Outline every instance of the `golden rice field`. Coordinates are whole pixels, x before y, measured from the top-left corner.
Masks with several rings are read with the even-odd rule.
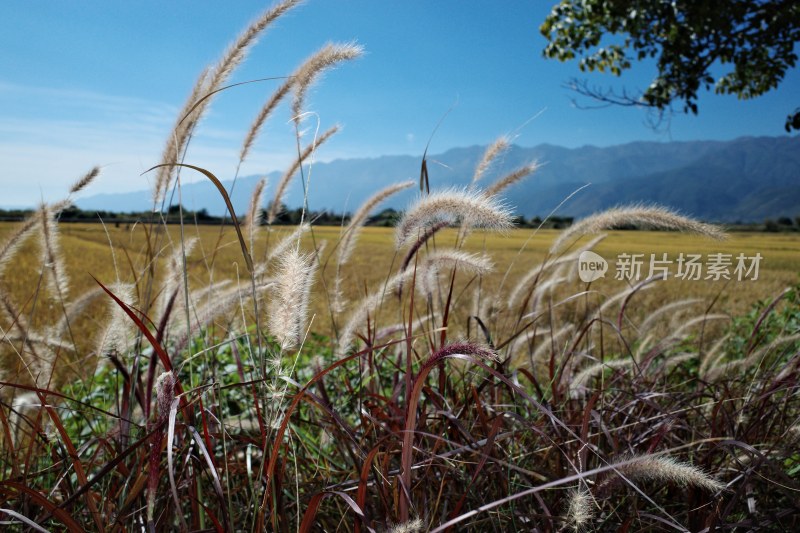
[[[701,254],[705,263],[709,254],[731,254],[730,280],[685,280],[673,279],[651,284],[637,295],[633,307],[644,313],[666,302],[697,297],[713,305],[709,312],[740,315],[758,300],[769,298],[797,282],[800,269],[800,234],[732,233],[726,241],[715,241],[703,237],[673,232],[641,231],[611,231],[593,250],[612,264],[605,278],[593,282],[591,287],[602,301],[633,282],[615,279],[614,264],[620,254],[644,254],[640,280],[647,278],[650,253],[661,259],[664,252],[673,263],[668,268],[675,275],[678,254]],[[98,287],[93,277],[107,285],[118,281],[137,283],[147,267],[146,235],[148,230],[145,224],[111,225],[72,223],[60,225],[61,245],[70,282],[68,300],[72,301]],[[501,287],[504,294],[545,259],[559,230],[516,229],[504,234],[476,232],[469,236],[464,250],[487,254],[494,264],[494,272],[480,280],[488,294]],[[249,279],[235,232],[229,223],[224,227],[205,225],[183,227],[184,241],[198,240],[187,259],[188,283],[192,291],[224,279],[247,286]],[[343,292],[350,301],[356,301],[376,288],[397,270],[401,258],[395,253],[393,228],[367,227],[362,232],[343,278]],[[0,281],[0,291],[19,305],[34,327],[44,327],[61,314],[61,309],[36,304],[41,266],[38,245],[33,238],[20,251]],[[325,245],[322,260],[323,269],[314,289],[311,306],[311,331],[331,335],[330,298],[336,267],[335,253],[341,227],[314,227],[303,239],[307,247]],[[72,333],[80,345],[89,346],[99,326],[107,320],[109,302],[98,299],[74,326]],[[254,258],[263,257],[276,242],[295,229],[288,227],[262,228],[254,241]],[[181,227],[172,224],[160,239],[160,261],[164,262],[181,250]],[[741,253],[750,258],[758,253],[762,256],[757,279],[737,280],[734,271],[736,257]],[[432,246],[449,247],[455,243],[458,230],[450,229],[438,234]],[[1,223],[0,242],[12,231],[13,223]],[[564,289],[574,291],[578,280]],[[145,289],[137,285],[139,295]]]

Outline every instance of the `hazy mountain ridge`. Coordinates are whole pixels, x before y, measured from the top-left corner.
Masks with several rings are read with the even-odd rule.
[[[537,160],[542,165],[535,175],[508,190],[506,196],[517,213],[529,216],[548,214],[571,193],[588,183],[592,184],[568,199],[558,211],[560,215],[583,216],[618,204],[639,202],[664,204],[703,219],[721,221],[761,221],[767,218],[800,215],[800,137],[742,137],[729,142],[713,141],[659,143],[639,142],[603,148],[588,146],[572,149],[543,144],[535,147],[513,146],[491,169],[480,183],[487,184],[495,178],[520,166]],[[351,211],[382,187],[398,181],[419,179],[421,157],[401,155],[364,159],[347,159],[315,164],[312,169],[309,205],[313,210]],[[486,147],[470,146],[427,156],[431,187],[466,186]],[[150,191],[90,196],[77,201],[80,208],[116,211],[146,210],[152,208]],[[211,214],[221,214],[225,206],[211,183],[199,182],[184,185],[181,192],[184,204],[191,209],[206,208]],[[260,175],[238,179],[231,199],[239,212],[245,210],[253,187]],[[302,191],[298,175],[283,201],[291,207],[301,205]],[[416,193],[409,190],[388,200],[383,207],[405,208]],[[271,172],[264,198],[268,203],[281,172]]]

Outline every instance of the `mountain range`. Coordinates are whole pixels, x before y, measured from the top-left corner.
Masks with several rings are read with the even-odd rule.
[[[505,191],[504,196],[516,213],[527,217],[547,215],[563,202],[556,215],[581,217],[617,205],[639,202],[663,204],[704,220],[723,222],[751,222],[784,216],[800,216],[800,136],[783,137],[746,137],[729,141],[657,142],[636,142],[617,146],[568,148],[544,144],[533,147],[513,146],[495,162],[480,183],[484,185],[521,166],[536,161],[541,165],[536,173]],[[375,158],[345,159],[313,164],[308,205],[315,211],[352,212],[373,193],[394,182],[419,179],[421,160],[420,156],[394,155]],[[486,147],[472,146],[427,156],[427,164],[431,188],[467,186]],[[76,202],[81,209],[128,212],[149,210],[152,206],[150,191],[89,196]],[[211,182],[196,182],[182,186],[183,205],[194,210],[205,208],[210,214],[221,215],[226,207]],[[251,192],[260,175],[238,178],[231,198],[238,214],[246,209]],[[417,193],[414,187],[387,200],[382,207],[405,208]],[[298,175],[283,200],[290,208],[302,203],[302,189]],[[282,172],[270,172],[265,198],[267,203]],[[232,182],[223,182],[229,190]]]

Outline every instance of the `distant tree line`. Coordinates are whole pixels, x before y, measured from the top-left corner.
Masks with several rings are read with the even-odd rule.
[[[775,220],[771,219],[767,219],[764,224],[764,230],[770,232],[796,231],[800,231],[800,216],[796,216],[793,221],[790,217],[780,217]]]
[[[76,222],[103,222],[118,225],[124,223],[132,223],[152,220],[155,215],[157,220],[169,224],[179,223],[182,217],[185,223],[208,224],[218,224],[231,218],[211,215],[205,208],[195,211],[176,205],[170,206],[166,211],[159,214],[147,211],[135,212],[117,212],[98,210],[82,210],[72,204],[61,212],[60,221],[69,223]],[[728,225],[731,229],[750,231],[785,232],[800,231],[800,215],[793,218],[787,217],[766,220],[762,223],[748,223],[738,222]],[[538,216],[527,218],[523,216],[515,216],[515,227],[524,228],[562,229],[569,227],[574,221],[574,217],[562,216],[552,216],[544,220]],[[328,211],[306,211],[304,219],[320,226],[339,226],[349,221],[350,213],[342,214],[332,213]],[[387,208],[368,218],[366,225],[378,227],[393,227],[399,219],[402,213],[392,208]],[[301,208],[290,209],[283,205],[272,225],[298,225],[303,217]],[[0,221],[20,221],[34,213],[32,209],[0,209]],[[618,230],[632,230],[637,228],[631,227],[619,227]],[[262,221],[266,216],[266,210],[262,210]],[[238,217],[243,219],[243,213]]]
[[[155,216],[161,221],[171,224],[179,223],[181,218],[186,222],[201,224],[218,224],[231,218],[212,215],[204,208],[196,211],[176,205],[170,206],[165,212],[153,213],[148,211],[118,212],[99,210],[84,210],[72,205],[62,211],[59,220],[63,222],[102,222],[115,224],[148,221]],[[338,226],[348,222],[351,214],[340,214],[327,211],[306,211],[304,218],[301,208],[290,209],[283,204],[273,224],[278,225],[298,225],[303,218],[317,225]],[[402,213],[392,208],[387,208],[368,218],[365,225],[381,227],[393,227],[399,219]],[[0,221],[20,221],[34,213],[32,209],[0,209]],[[542,227],[561,228],[569,226],[573,221],[572,217],[550,217]],[[519,227],[538,227],[542,222],[538,216],[530,219],[520,216],[515,218]],[[266,208],[262,212],[262,221],[266,218]],[[239,214],[237,218],[242,219],[245,214]]]

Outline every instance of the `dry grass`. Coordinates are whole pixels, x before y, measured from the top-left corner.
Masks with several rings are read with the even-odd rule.
[[[749,521],[737,495],[757,484],[760,501],[793,520],[785,496],[770,494],[769,475],[782,475],[790,488],[797,473],[784,436],[796,434],[797,407],[788,392],[797,388],[797,335],[791,320],[774,322],[769,313],[799,313],[777,301],[736,328],[754,300],[774,297],[795,280],[797,236],[736,234],[721,242],[678,233],[616,231],[593,243],[594,251],[612,261],[621,253],[665,254],[762,253],[758,281],[666,280],[637,286],[609,275],[588,285],[575,277],[577,257],[550,255],[557,231],[510,230],[500,234],[479,229],[463,242],[463,228],[441,228],[413,251],[404,270],[405,247],[397,251],[396,229],[366,227],[353,239],[351,228],[257,226],[248,229],[255,272],[250,279],[235,230],[208,226],[164,227],[158,236],[145,225],[58,224],[60,267],[70,282],[68,300],[46,286],[53,247],[31,235],[45,220],[17,240],[0,285],[5,296],[3,369],[7,402],[0,420],[6,474],[17,483],[22,479],[11,458],[30,449],[29,465],[47,473],[52,466],[39,438],[51,422],[63,442],[80,446],[85,431],[108,446],[90,460],[64,459],[97,470],[130,452],[129,472],[148,471],[137,479],[103,477],[100,489],[137,503],[139,511],[123,506],[127,521],[143,515],[150,524],[203,526],[182,494],[202,488],[205,506],[230,529],[265,528],[265,521],[336,529],[350,509],[372,510],[354,523],[398,530],[445,529],[448,524],[519,529],[534,516],[544,531],[625,524],[627,506],[639,506],[641,527],[664,521],[676,526]],[[32,523],[101,524],[118,511],[89,507],[53,520],[37,513]],[[433,211],[409,228],[445,218],[457,224],[462,203],[447,202],[442,212]],[[296,484],[290,502],[274,507],[266,500],[284,480]],[[757,477],[752,456],[731,460],[724,448],[739,445],[764,455]],[[189,456],[219,472],[207,482],[182,467]],[[47,411],[37,396],[23,393],[30,386],[81,417]],[[24,482],[42,492],[56,480],[43,473]],[[253,293],[259,298],[266,338],[256,334]],[[0,241],[14,238],[25,225],[2,224]],[[378,486],[367,474],[385,446]],[[338,278],[346,306],[334,310],[332,290]],[[92,276],[108,286],[128,308],[105,297]],[[343,507],[319,496],[338,492],[352,499]],[[699,487],[684,504],[674,503],[684,486]],[[60,486],[61,499],[74,503],[81,492]],[[166,393],[159,375],[175,376],[174,395]],[[182,462],[158,452],[168,439]],[[267,485],[253,484],[253,468],[264,469]],[[157,445],[132,447],[148,430]],[[347,262],[339,269],[341,245],[352,247]],[[154,290],[148,304],[145,272],[151,272]],[[157,511],[165,505],[182,512],[173,518]],[[430,503],[446,493],[447,510]],[[464,472],[473,480],[464,497],[462,488]],[[156,236],[164,246],[154,258],[152,243]],[[536,493],[541,498],[528,506],[521,498]],[[138,309],[151,316],[136,323]]]
[[[794,252],[800,245],[800,238],[792,234],[733,233],[726,241],[716,242],[681,233],[638,231],[613,231],[594,250],[609,260],[623,253],[653,253],[653,242],[658,242],[657,254],[665,253],[674,260],[681,253],[723,253],[752,255],[759,251],[763,257],[759,280],[744,282],[669,280],[637,296],[637,305],[644,309],[658,308],[660,302],[674,302],[688,294],[707,303],[717,297],[716,309],[734,316],[742,315],[754,301],[768,298],[796,282],[800,264],[800,256]],[[558,230],[511,230],[505,235],[477,232],[464,246],[464,252],[488,254],[499,267],[482,280],[488,292],[500,287],[507,272],[506,287],[544,260]],[[61,239],[67,274],[74,294],[84,294],[97,287],[90,275],[109,282],[114,281],[116,275],[107,236],[102,226],[97,224],[69,224],[61,226]],[[364,286],[374,287],[386,278],[386,273],[398,268],[400,259],[395,255],[393,229],[366,227],[361,231],[347,266],[348,275],[342,281],[343,292],[356,298],[364,293]],[[187,233],[199,240],[188,262],[190,287],[203,287],[212,279],[242,283],[245,270],[235,233],[229,226],[224,230],[212,273],[207,269],[211,251],[220,236],[216,226],[192,226]],[[0,281],[0,286],[13,302],[30,302],[41,270],[36,242],[27,242],[15,256],[13,274],[5,274]],[[109,226],[108,231],[123,278],[130,282],[144,265],[141,259],[146,246],[146,233],[143,225],[123,225],[119,227]],[[103,321],[96,318],[108,304],[97,301],[79,320],[75,331],[76,337],[85,338]],[[277,227],[263,233],[254,250],[253,257],[261,257],[285,236],[291,235],[295,228]],[[311,300],[311,314],[321,331],[329,331],[330,321],[326,299],[318,295]],[[613,273],[609,272],[608,278],[595,283],[595,288],[608,296],[628,285],[613,279]],[[337,227],[314,227],[313,240],[336,242],[342,230]],[[438,236],[438,242],[445,246],[456,243],[457,229],[445,229]],[[336,250],[330,247],[322,257],[322,264],[329,263],[328,274],[334,274]],[[12,235],[18,226],[12,223],[0,223],[0,242]],[[38,316],[44,323],[59,315],[54,308],[50,313],[40,309]],[[169,241],[178,242],[180,232],[176,226],[169,226]],[[303,239],[304,250],[311,251],[312,236],[308,233]]]
[[[276,186],[267,226],[257,224],[262,190],[257,190],[246,218],[246,240],[232,215],[234,226],[162,225],[159,214],[135,224],[111,227],[58,223],[57,215],[96,172],[79,179],[62,202],[43,207],[20,225],[0,224],[0,520],[40,531],[437,531],[692,530],[797,530],[800,526],[800,460],[797,449],[800,408],[800,259],[797,235],[737,234],[722,242],[670,232],[609,232],[605,239],[584,237],[620,224],[640,224],[719,237],[718,229],[659,208],[626,208],[598,214],[564,232],[512,230],[509,206],[472,186],[509,144],[503,137],[488,149],[466,188],[427,192],[405,212],[396,229],[359,228],[365,216],[389,190],[379,194],[344,228],[271,226],[288,180],[310,163],[325,134],[302,151],[297,127],[298,158]],[[615,279],[614,261],[624,253],[675,261],[679,254],[699,254],[707,264],[715,254],[762,256],[758,280],[669,279]],[[200,79],[166,146],[164,160],[191,159],[191,137],[212,93],[220,87],[269,23],[298,2],[287,0],[259,17]],[[327,46],[296,72],[264,107],[294,91],[293,114],[299,126],[309,86],[326,67],[361,53],[349,46]],[[587,283],[578,279],[578,251],[582,247],[612,261],[606,277]],[[534,170],[529,165],[488,186],[494,192]],[[159,199],[174,172],[163,166],[154,191]],[[192,166],[214,182],[228,206],[228,195],[210,172]],[[243,150],[253,149],[258,126]],[[428,184],[423,157],[421,180]]]

